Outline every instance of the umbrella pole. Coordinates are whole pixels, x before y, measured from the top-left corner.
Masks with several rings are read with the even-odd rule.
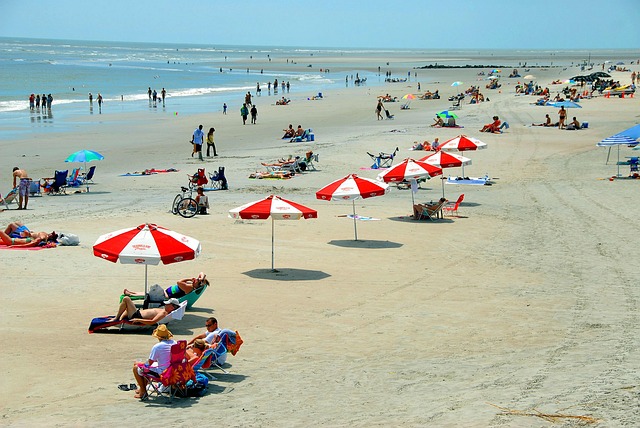
[[[272,220],[272,258],[272,272],[277,272],[277,271],[274,266],[274,221],[273,216],[271,216]]]
[[[620,170],[620,144],[618,144],[617,147],[618,147],[617,166],[617,177],[621,177]]]
[[[606,165],[607,165],[609,161],[611,149],[611,145],[610,147],[609,145],[607,158],[605,164]]]
[[[357,235],[357,222],[355,204],[355,199],[352,200],[353,208],[353,215],[354,227],[355,241],[357,241],[358,240]]]
[[[442,197],[445,198],[445,194],[444,187],[445,189],[444,182],[446,179],[445,180],[444,174],[441,178],[442,188]]]
[[[84,166],[84,171],[85,177],[86,179],[87,170],[86,165],[86,161],[85,159]],[[88,193],[89,191],[89,186],[85,178],[86,189]]]
[[[148,275],[147,277],[148,271],[148,265],[145,264],[145,297],[147,293],[147,283]]]

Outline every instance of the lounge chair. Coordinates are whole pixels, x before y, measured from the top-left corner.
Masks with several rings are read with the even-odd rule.
[[[239,335],[238,331],[234,331],[229,329],[222,329],[219,334],[220,339],[215,347],[208,348],[212,350],[208,352],[211,357],[200,366],[200,370],[216,368],[222,371],[223,373],[228,374],[228,373],[223,367],[227,360],[228,354],[235,356],[243,343],[243,339]],[[207,353],[208,350],[204,352]]]
[[[198,360],[194,363],[193,368],[194,371],[201,373],[211,379],[216,379],[212,375],[204,371],[208,369],[216,368],[220,369],[223,373],[228,374],[228,372],[222,366],[226,360],[227,350],[223,343],[219,342],[216,346],[207,348]]]
[[[304,161],[306,165],[306,169],[316,171],[315,162],[319,162],[317,153],[314,154],[311,150],[304,155],[306,156],[304,160]]]
[[[460,205],[464,198],[464,194],[461,194],[457,200],[453,203],[450,202],[446,204],[443,208],[445,214],[453,215],[453,213],[459,214],[458,213],[458,209]]]
[[[146,309],[155,307],[159,307],[166,298],[164,294],[164,290],[159,284],[153,284],[150,288],[148,293],[144,296],[128,296],[134,301],[143,301],[142,305],[137,305],[142,309]],[[202,295],[209,286],[205,284],[198,288],[193,290],[185,295],[179,298],[178,299],[180,303],[187,302],[186,310],[190,309]],[[124,294],[120,296],[120,303],[125,296]]]
[[[192,175],[188,175],[190,184],[190,186],[193,185],[197,187],[202,186],[208,183],[208,178],[207,180],[205,169],[203,168],[199,168],[196,173]]]
[[[383,168],[390,167],[396,154],[400,150],[397,146],[393,153],[387,153],[381,152],[377,155],[374,155],[368,152],[367,153],[371,158],[374,162],[371,167],[373,169]]]
[[[29,191],[29,195],[32,196],[42,196],[41,189],[41,180],[33,180],[30,185]]]
[[[111,327],[117,327],[118,330],[146,330],[156,326],[152,325],[144,325],[133,323],[127,320],[121,320],[111,321],[114,315],[110,316],[106,316],[94,318],[91,322],[87,332],[92,333],[105,331]],[[188,302],[183,300],[178,308],[168,314],[157,323],[160,324],[167,324],[174,320],[180,320],[183,318]]]
[[[67,187],[79,187],[82,183],[82,182],[79,178],[79,176],[80,168],[74,168],[69,176],[68,175],[67,182]]]
[[[0,194],[0,203],[4,204],[7,210],[8,208],[9,210],[9,204],[10,204],[15,200],[18,195],[18,187],[16,187],[6,194],[4,197]]]
[[[433,204],[418,204],[414,205],[414,220],[422,220],[427,219],[433,221],[437,220],[442,214],[442,210],[448,201],[444,198],[441,198],[437,203]]]
[[[159,376],[150,371],[144,372],[142,376],[148,381],[146,396],[142,399],[147,399],[152,396],[173,398],[177,396],[187,397],[187,384],[190,380],[195,381],[195,372],[186,359],[186,353],[187,343],[184,339],[171,346],[171,362],[169,367],[162,372]]]
[[[45,189],[49,190],[48,194],[66,194],[68,170],[62,170],[64,171],[55,170],[53,181],[46,185],[45,184]]]
[[[86,174],[82,175],[79,177],[81,180],[83,184],[87,184],[91,181],[91,184],[95,184],[93,181],[93,177],[95,173],[96,166],[95,165],[90,167],[88,172]]]
[[[212,174],[209,174],[210,184],[209,190],[228,190],[228,184],[227,179],[225,175],[225,167],[222,166],[218,168],[218,171]]]

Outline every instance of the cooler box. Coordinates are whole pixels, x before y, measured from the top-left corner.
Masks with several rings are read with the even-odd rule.
[[[309,136],[309,141],[315,141],[315,137],[314,133],[310,133]]]

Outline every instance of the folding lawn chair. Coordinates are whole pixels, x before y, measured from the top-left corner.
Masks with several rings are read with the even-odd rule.
[[[147,395],[146,399],[152,396],[164,397],[173,398],[177,396],[187,397],[187,383],[191,380],[195,381],[195,372],[186,359],[186,348],[187,344],[186,340],[180,340],[171,347],[171,361],[170,366],[159,375],[152,371],[144,372],[143,377],[148,380]]]
[[[212,174],[209,174],[210,182],[210,190],[228,190],[228,183],[225,174],[225,167],[221,166],[218,171]]]
[[[396,149],[391,153],[387,153],[381,152],[377,155],[374,155],[368,152],[367,153],[371,158],[374,162],[371,167],[373,169],[391,167],[394,158],[399,149],[397,146]]]

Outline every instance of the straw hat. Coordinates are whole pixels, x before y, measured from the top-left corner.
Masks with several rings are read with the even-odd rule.
[[[153,331],[152,336],[153,336],[161,340],[165,340],[169,339],[174,336],[173,335],[168,329],[165,324],[161,324],[160,326]]]

